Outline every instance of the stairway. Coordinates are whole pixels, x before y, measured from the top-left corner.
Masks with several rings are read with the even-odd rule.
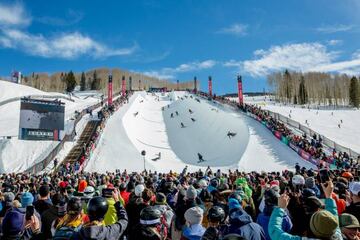
[[[100,122],[99,120],[92,120],[94,121],[89,121],[86,126],[77,142],[77,143],[70,151],[63,161],[62,164],[66,164],[66,163],[70,162],[71,164],[77,162],[80,158],[81,156],[84,143],[88,144],[90,142],[91,138],[91,137],[95,132]]]

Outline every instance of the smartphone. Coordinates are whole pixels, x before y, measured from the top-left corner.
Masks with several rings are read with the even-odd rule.
[[[27,220],[31,220],[31,218],[34,214],[34,206],[30,205],[31,206],[27,206],[26,209],[25,219]]]
[[[111,198],[112,196],[112,194],[115,189],[113,188],[104,188],[102,191],[102,196],[106,198]]]
[[[330,178],[329,171],[326,169],[321,169],[319,173],[320,177],[320,179],[321,183],[325,183],[330,180]]]

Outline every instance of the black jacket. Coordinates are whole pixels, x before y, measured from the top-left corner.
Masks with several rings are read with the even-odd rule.
[[[82,240],[114,240],[119,239],[124,232],[128,224],[128,218],[127,214],[125,210],[121,205],[120,202],[116,202],[114,206],[115,206],[117,213],[118,220],[116,223],[109,225],[105,226],[103,225],[97,226],[99,225],[85,226],[83,227],[76,233],[74,235],[71,239]]]

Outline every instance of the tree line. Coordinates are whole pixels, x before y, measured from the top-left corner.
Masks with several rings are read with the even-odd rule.
[[[360,104],[360,81],[357,77],[344,74],[333,74],[317,72],[309,72],[305,73],[285,70],[284,72],[275,72],[267,76],[267,82],[277,101],[288,104],[299,104],[303,105],[308,104],[338,106],[351,106],[359,108]]]

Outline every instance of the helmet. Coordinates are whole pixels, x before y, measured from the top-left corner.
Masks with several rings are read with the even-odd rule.
[[[90,197],[94,196],[95,192],[95,191],[94,187],[90,186],[87,186],[84,191],[84,195]]]
[[[309,188],[304,188],[302,192],[302,196],[303,198],[307,198],[312,196],[316,196],[316,194],[314,190]]]
[[[215,188],[217,188],[219,185],[219,180],[217,178],[213,178],[210,182],[210,185],[214,187]]]
[[[140,224],[145,225],[154,225],[160,223],[160,221],[161,215],[162,215],[160,210],[152,206],[149,206],[145,208],[140,212]]]
[[[80,214],[82,209],[82,205],[81,198],[77,197],[72,197],[67,204],[67,213],[71,215],[75,215]]]
[[[208,220],[212,222],[223,222],[225,219],[225,212],[222,207],[216,206],[214,206],[210,208],[207,215]]]
[[[241,194],[237,191],[238,192],[234,192],[229,195],[228,199],[232,198],[236,199],[240,204],[242,202],[242,198]]]
[[[94,220],[98,220],[103,219],[108,209],[108,204],[106,199],[102,197],[95,197],[91,199],[90,199],[88,203],[87,210],[88,215],[91,221]]]

